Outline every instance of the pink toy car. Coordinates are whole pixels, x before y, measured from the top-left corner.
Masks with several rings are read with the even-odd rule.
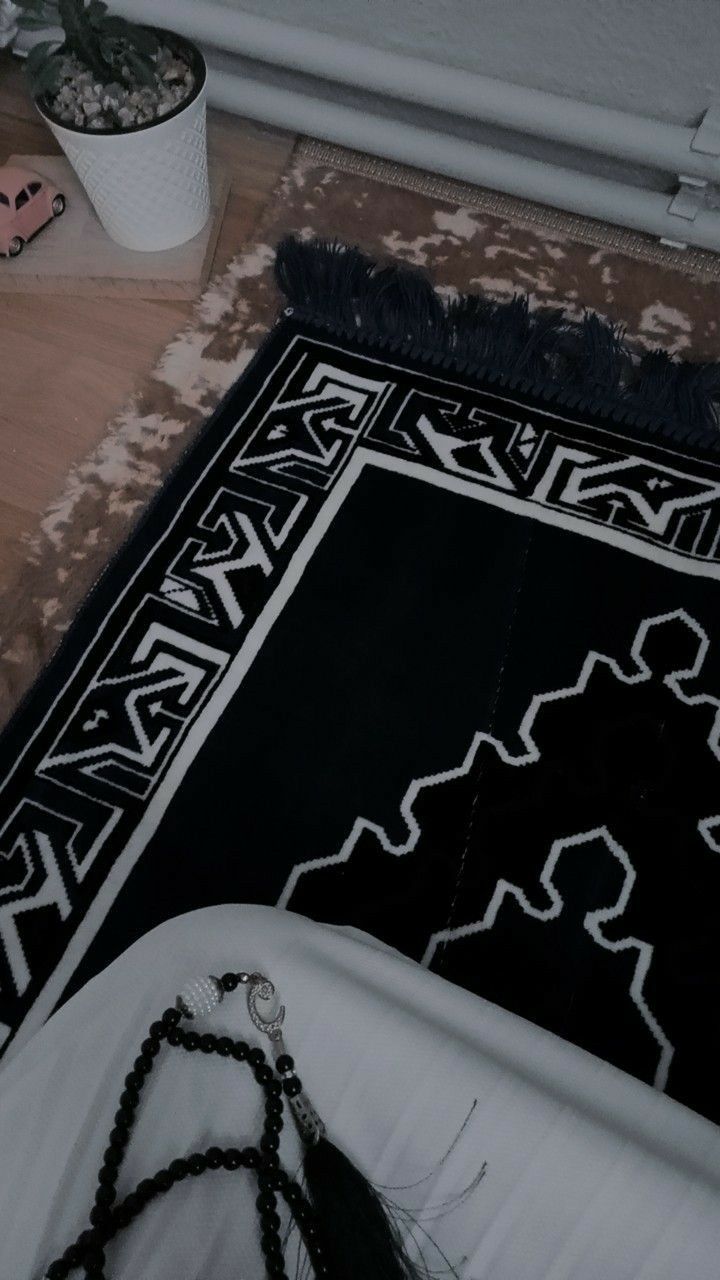
[[[62,214],[66,204],[65,197],[46,179],[34,172],[11,166],[0,167],[0,254],[7,256],[17,256],[22,250],[26,242],[39,232],[46,224]]]

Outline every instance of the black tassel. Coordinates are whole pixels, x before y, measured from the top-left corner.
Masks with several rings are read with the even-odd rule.
[[[403,264],[394,264],[365,275],[358,300],[357,316],[359,328],[387,337],[400,345],[409,343],[425,349],[434,348],[441,342],[446,323],[445,313],[440,300],[427,277],[421,271]]]
[[[459,364],[472,364],[481,368],[491,367],[496,361],[495,336],[497,303],[477,295],[462,295],[449,301],[447,314],[449,334],[446,346]]]
[[[649,416],[657,416],[666,420],[674,418],[675,410],[677,375],[678,366],[666,351],[658,348],[643,355],[636,370],[632,383],[627,392],[627,398],[634,408]]]
[[[505,369],[511,379],[541,380],[551,375],[550,364],[564,321],[562,312],[558,309],[545,307],[531,313],[527,296],[517,295],[509,303],[500,305],[496,314],[502,317],[503,322],[497,324],[499,338],[498,357],[498,366]],[[504,322],[512,318],[512,324]]]
[[[520,294],[505,303],[467,294],[445,303],[423,272],[399,261],[382,266],[356,248],[322,240],[302,241],[288,235],[277,247],[276,278],[292,307],[328,328],[379,346],[401,348],[419,358],[518,385],[530,392],[571,405],[580,403],[601,416],[642,423],[647,430],[662,432],[674,439],[716,450],[720,448],[720,364],[692,364],[673,359],[661,349],[640,356],[625,345],[623,329],[589,312],[579,324],[566,319],[561,311],[543,306],[530,311],[528,299]]]
[[[357,326],[357,303],[374,268],[374,264],[356,249],[350,248],[336,241],[304,243],[289,235],[277,246],[275,270],[278,285],[292,306],[300,306],[326,318],[333,324],[353,332]]]
[[[414,1264],[407,1254],[398,1228],[378,1193],[345,1155],[332,1143],[322,1136],[306,1153],[304,1164],[306,1187],[317,1217],[329,1273],[336,1280],[420,1280],[427,1275],[422,1266]]]
[[[563,381],[571,382],[585,397],[617,393],[624,383],[631,369],[630,355],[623,344],[624,332],[622,327],[609,324],[594,313],[587,312],[580,324],[566,326],[559,349],[559,353],[563,362],[558,372]]]
[[[680,364],[676,387],[675,407],[678,420],[685,427],[698,429],[717,430],[720,420],[720,364]]]

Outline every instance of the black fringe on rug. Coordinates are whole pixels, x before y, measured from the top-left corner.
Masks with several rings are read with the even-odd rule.
[[[580,323],[567,320],[561,309],[539,308],[531,311],[527,296],[517,295],[509,302],[498,302],[475,295],[463,295],[447,301],[439,296],[423,272],[399,261],[382,266],[359,250],[337,242],[286,238],[278,245],[275,269],[277,281],[294,313],[337,334],[490,381],[573,408],[658,433],[687,444],[720,450],[720,363],[694,364],[676,359],[659,349],[639,355],[626,345],[624,327],[608,323],[589,311]]]

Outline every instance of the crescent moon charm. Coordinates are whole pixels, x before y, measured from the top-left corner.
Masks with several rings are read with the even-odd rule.
[[[285,1008],[282,1004],[275,1016],[270,1019],[264,1018],[257,1007],[258,1000],[265,1002],[270,1001],[275,994],[275,987],[270,980],[259,974],[253,974],[248,985],[247,998],[248,1011],[251,1021],[258,1030],[267,1035],[273,1040],[280,1039],[282,1032],[281,1030],[285,1015]]]

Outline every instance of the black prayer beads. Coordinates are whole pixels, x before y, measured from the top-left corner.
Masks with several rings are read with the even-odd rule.
[[[89,1227],[45,1271],[45,1280],[65,1280],[74,1268],[83,1268],[87,1280],[106,1280],[106,1245],[153,1201],[183,1179],[200,1176],[208,1170],[251,1170],[257,1179],[258,1193],[255,1203],[259,1218],[260,1240],[267,1276],[274,1280],[287,1280],[281,1235],[281,1219],[277,1211],[280,1193],[298,1224],[317,1278],[329,1276],[314,1212],[301,1187],[282,1169],[279,1156],[280,1136],[283,1126],[283,1097],[293,1098],[303,1089],[290,1056],[282,1053],[277,1061],[278,1080],[262,1048],[250,1046],[244,1041],[183,1028],[180,1024],[187,1012],[177,1007],[166,1009],[160,1018],[152,1023],[124,1083],[98,1176]],[[257,1147],[213,1147],[171,1160],[169,1166],[144,1179],[122,1199],[118,1199],[116,1183],[136,1117],[142,1089],[164,1043],[188,1052],[215,1053],[247,1064],[266,1096],[263,1132]],[[249,975],[228,973],[216,980],[220,997],[248,981]]]

